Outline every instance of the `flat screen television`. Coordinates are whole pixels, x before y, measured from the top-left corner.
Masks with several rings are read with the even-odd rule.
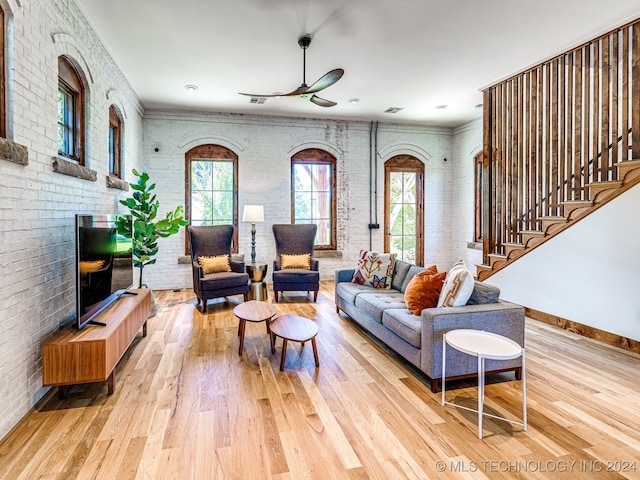
[[[77,214],[76,219],[76,325],[79,330],[88,324],[105,325],[95,319],[98,314],[124,294],[133,286],[133,272],[132,257],[133,245],[131,237],[118,233],[126,230],[123,225],[131,225],[132,219],[131,215],[95,214]]]

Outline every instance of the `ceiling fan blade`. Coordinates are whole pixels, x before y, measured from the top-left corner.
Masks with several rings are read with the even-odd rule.
[[[267,94],[269,95],[261,94],[252,94],[239,92],[240,95],[242,95],[254,97],[275,97],[284,96],[280,94]]]
[[[336,105],[338,103],[324,99],[323,99],[315,95],[312,95],[309,99],[311,102],[319,106],[326,107],[332,107]]]
[[[344,70],[340,68],[329,71],[323,76],[313,84],[307,88],[305,93],[315,93],[320,91],[336,83],[344,74]]]

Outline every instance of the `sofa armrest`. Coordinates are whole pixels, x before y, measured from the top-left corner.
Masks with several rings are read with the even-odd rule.
[[[524,347],[524,329],[525,309],[519,305],[501,300],[495,303],[476,305],[467,305],[459,307],[452,307],[430,308],[422,311],[422,336],[431,340],[442,340],[442,334],[448,331],[461,328],[483,330],[503,335],[514,340]]]
[[[349,282],[352,280],[354,272],[355,272],[355,268],[339,268],[335,270],[335,284],[342,282]]]
[[[442,375],[442,342],[443,334],[454,329],[468,329],[483,330],[510,338],[524,347],[524,335],[525,309],[521,306],[503,301],[495,303],[476,305],[467,305],[459,307],[431,308],[422,311],[422,350],[421,369],[432,379],[440,379]],[[475,371],[475,359],[470,360],[468,356],[453,349],[447,349],[447,376],[464,375]],[[492,361],[488,361],[488,371],[492,368]],[[513,363],[517,363],[521,360],[514,360]]]

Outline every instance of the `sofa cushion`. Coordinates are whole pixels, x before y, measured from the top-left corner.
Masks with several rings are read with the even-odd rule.
[[[394,290],[385,290],[379,289],[375,290],[371,287],[357,284],[350,282],[341,282],[335,285],[337,295],[347,303],[354,304],[357,296],[364,294],[376,293],[380,295],[387,294],[398,293]]]
[[[421,348],[421,335],[422,321],[421,316],[414,315],[407,309],[386,309],[383,314],[382,321],[383,325],[407,342],[417,348]]]
[[[468,302],[467,301],[467,305],[475,305],[497,303],[499,298],[500,292],[499,288],[481,282],[475,281],[474,289]]]
[[[429,270],[429,274],[437,274],[437,267],[434,265],[426,268],[421,266],[412,265],[409,270],[406,276],[402,286],[401,291],[403,293],[405,292],[408,285],[412,278],[418,273],[425,270]]]
[[[375,288],[386,289],[390,289],[391,285],[391,281],[396,255],[395,253],[379,253],[361,250],[353,277],[352,282],[362,285],[367,285]]]
[[[402,293],[395,291],[390,291],[390,293],[384,293],[380,294],[376,293],[363,293],[357,296],[355,300],[355,306],[375,319],[379,322],[382,322],[383,311],[390,308],[400,309],[405,308],[404,299]]]
[[[447,307],[462,306],[466,305],[474,288],[474,279],[471,273],[468,269],[463,261],[458,261],[447,274],[438,302],[438,307]]]
[[[391,284],[391,288],[396,290],[401,291],[404,281],[411,266],[411,264],[401,260],[396,259],[395,263],[394,272],[392,278]]]
[[[442,289],[446,275],[446,272],[430,274],[428,269],[416,274],[409,283],[404,293],[404,297],[407,308],[415,315],[420,315],[423,309],[436,307],[438,302],[440,293]]]

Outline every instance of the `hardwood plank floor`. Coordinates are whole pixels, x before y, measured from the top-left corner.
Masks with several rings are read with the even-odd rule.
[[[285,372],[279,372],[281,341],[272,355],[264,324],[248,322],[243,357],[238,357],[238,321],[232,313],[235,302],[210,304],[207,316],[197,312],[192,290],[155,292],[159,308],[157,316],[149,320],[147,338],[138,337],[116,369],[116,392],[109,397],[104,383],[74,386],[66,399],[60,400],[53,389],[0,444],[0,479],[278,479],[344,479],[509,478],[544,479],[569,478],[592,479],[640,478],[640,356],[531,320],[526,320],[528,431],[509,423],[485,418],[484,440],[478,440],[476,413],[440,404],[441,396],[430,391],[427,379],[334,311],[333,282],[323,280],[317,304],[301,294],[287,294],[277,305],[280,314],[290,313],[314,319],[321,330],[317,337],[320,365],[316,370],[311,345],[289,344]],[[487,377],[486,411],[519,420],[521,413],[521,385],[510,373]],[[477,403],[475,379],[448,383],[447,399],[473,408]]]

